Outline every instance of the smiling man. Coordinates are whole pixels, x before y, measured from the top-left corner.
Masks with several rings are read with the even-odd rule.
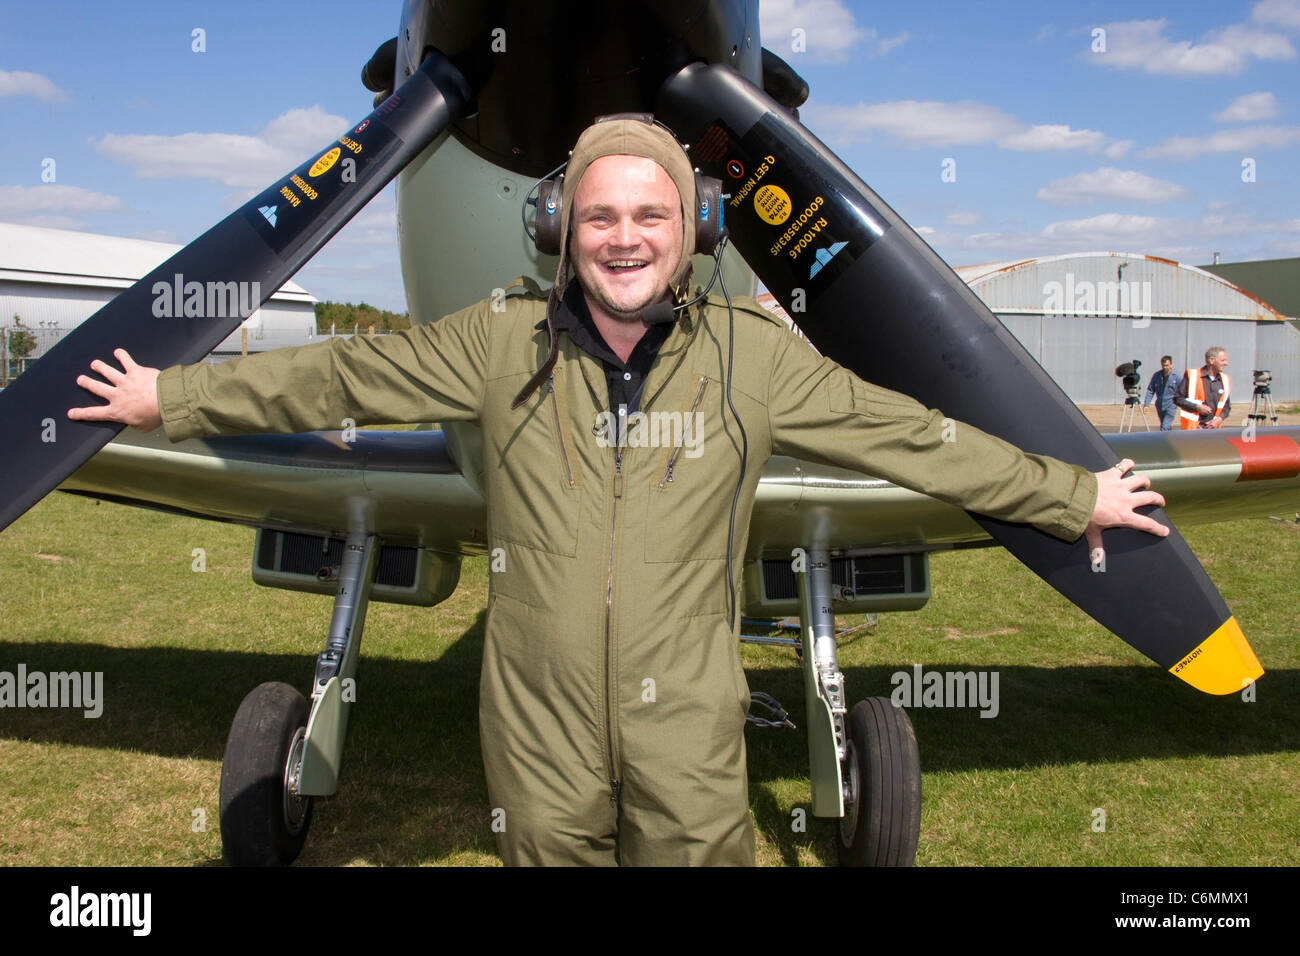
[[[600,157],[589,166],[576,190],[572,260],[594,321],[606,339],[628,337],[634,345],[641,333],[637,328],[643,309],[662,299],[682,260],[682,204],[671,178],[652,159],[620,155]],[[618,342],[615,352],[628,352]]]
[[[505,569],[492,573],[480,692],[480,725],[485,769],[501,854],[506,863],[749,864],[754,860],[743,733],[749,695],[737,647],[739,574],[754,497],[764,463],[775,453],[852,468],[1003,520],[1028,523],[1068,541],[1086,532],[1095,548],[1105,527],[1124,525],[1163,535],[1168,530],[1132,509],[1164,502],[1141,476],[1121,477],[1131,461],[1099,474],[1031,454],[962,424],[953,437],[942,413],[870,384],[816,353],[752,300],[709,300],[675,312],[663,306],[685,303],[695,242],[696,177],[681,147],[665,129],[637,119],[615,119],[589,126],[575,146],[561,191],[560,266],[549,298],[518,289],[502,303],[492,299],[405,333],[283,350],[220,365],[146,370],[118,350],[124,371],[94,362],[108,385],[83,376],[78,382],[109,404],[69,411],[71,418],[119,420],[146,429],[163,424],[172,440],[216,433],[337,429],[343,423],[470,421],[481,424],[489,548],[502,549]],[[682,444],[600,441],[599,416],[639,412],[687,415],[709,436],[699,455],[682,455]],[[734,542],[727,532],[733,496],[738,496]]]

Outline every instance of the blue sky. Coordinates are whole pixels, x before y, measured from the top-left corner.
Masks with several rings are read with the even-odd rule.
[[[1089,250],[1140,252],[1203,264],[1218,250],[1225,261],[1300,256],[1300,115],[1297,111],[1300,0],[1248,2],[938,3],[873,4],[836,0],[775,0],[761,5],[763,41],[808,79],[812,93],[803,120],[953,265]],[[371,94],[360,85],[359,70],[376,46],[396,32],[401,3],[151,2],[104,4],[4,0],[0,7],[0,116],[7,133],[0,157],[0,220],[186,243],[368,112]],[[405,309],[396,253],[395,204],[390,186],[295,278],[318,297]],[[206,52],[192,51],[194,28],[203,29]]]

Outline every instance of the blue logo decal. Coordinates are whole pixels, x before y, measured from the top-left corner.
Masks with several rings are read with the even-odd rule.
[[[816,276],[821,269],[825,266],[848,244],[845,240],[831,245],[828,249],[816,249],[815,256],[816,261],[812,265],[810,273],[810,279]]]
[[[277,224],[276,213],[278,206],[261,206],[259,211],[274,229]]]

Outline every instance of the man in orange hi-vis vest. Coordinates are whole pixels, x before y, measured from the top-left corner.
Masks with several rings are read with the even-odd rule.
[[[1230,379],[1225,370],[1228,361],[1225,348],[1215,346],[1208,349],[1205,354],[1205,365],[1199,369],[1189,368],[1179,386],[1175,402],[1179,409],[1182,429],[1207,428],[1220,428],[1230,411]]]

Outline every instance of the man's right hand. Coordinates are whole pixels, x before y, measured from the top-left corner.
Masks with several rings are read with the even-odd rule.
[[[114,354],[122,366],[122,371],[98,359],[91,362],[90,369],[103,377],[106,382],[83,375],[77,377],[77,384],[93,394],[107,400],[107,405],[88,406],[70,409],[67,414],[70,419],[89,421],[115,421],[130,425],[144,432],[152,431],[162,424],[156,390],[156,381],[160,371],[155,368],[138,365],[124,349],[114,349]]]

